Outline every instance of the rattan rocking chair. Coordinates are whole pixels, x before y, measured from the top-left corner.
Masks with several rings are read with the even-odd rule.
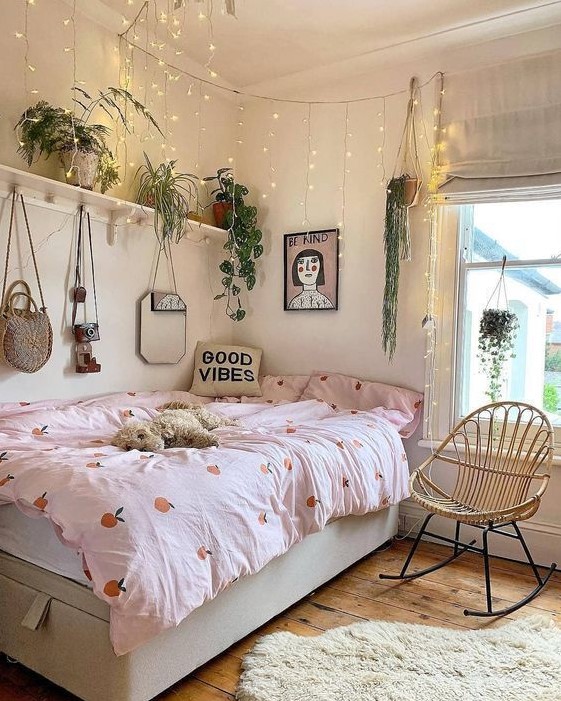
[[[487,611],[465,610],[464,615],[483,616],[496,616],[512,613],[535,598],[547,583],[556,568],[553,562],[544,575],[540,574],[516,522],[529,518],[536,513],[549,481],[553,454],[553,432],[550,422],[543,412],[527,403],[501,402],[486,405],[471,413],[455,426],[451,433],[422,465],[412,473],[410,480],[411,497],[429,511],[399,574],[395,575],[380,574],[380,578],[405,580],[420,577],[443,567],[467,551],[483,554]],[[524,598],[511,606],[498,610],[493,609],[492,600],[488,542],[489,532],[520,540],[525,555],[537,581],[537,586]],[[452,555],[431,567],[407,573],[409,567],[423,534],[455,546]],[[426,531],[427,525],[436,514],[456,521],[455,539]],[[482,530],[482,547],[475,546],[476,540],[465,542],[460,541],[460,530],[462,523]],[[435,461],[451,466],[438,472],[441,484],[437,483],[431,473]],[[449,468],[456,474],[447,474]]]

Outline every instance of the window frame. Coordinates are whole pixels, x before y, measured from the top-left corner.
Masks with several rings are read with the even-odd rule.
[[[425,404],[423,427],[423,438],[419,444],[423,447],[435,448],[461,419],[461,398],[463,375],[463,357],[465,298],[468,271],[476,269],[497,269],[497,262],[468,262],[466,252],[467,237],[473,230],[473,207],[478,204],[489,203],[525,202],[548,199],[561,199],[561,187],[554,198],[549,191],[544,197],[530,196],[520,196],[514,199],[509,192],[503,197],[496,191],[492,197],[456,199],[460,201],[444,202],[437,209],[437,243],[439,254],[437,265],[436,344],[434,363],[434,403],[431,423],[429,407]],[[518,268],[525,267],[541,267],[561,264],[561,259],[549,258],[545,259],[526,259],[507,262],[506,267]],[[553,426],[555,455],[559,458],[554,462],[561,464],[561,425]],[[425,371],[425,388],[431,381],[431,360],[428,355]]]

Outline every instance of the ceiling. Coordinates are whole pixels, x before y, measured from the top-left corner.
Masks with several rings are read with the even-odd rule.
[[[222,79],[238,87],[253,85],[372,54],[378,54],[401,47],[404,57],[420,42],[439,47],[445,39],[447,49],[484,40],[498,38],[561,23],[561,0],[360,0],[236,0],[237,18],[221,13],[225,0],[186,0],[186,7],[170,14],[168,23],[156,21],[157,17],[175,4],[172,0],[149,0],[151,30],[156,29],[160,37],[195,61],[204,65],[210,57],[209,42],[216,46],[211,66]],[[94,3],[109,12],[122,31],[122,16],[132,21],[142,6],[144,0],[87,0],[90,12]],[[181,21],[181,36],[175,39],[169,36],[172,16]],[[210,16],[211,20],[198,18],[199,13]]]

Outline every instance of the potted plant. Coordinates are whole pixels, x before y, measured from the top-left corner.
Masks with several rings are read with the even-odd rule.
[[[249,194],[248,188],[235,181],[229,168],[219,169],[216,176],[205,180],[218,179],[220,184],[219,191],[224,196],[217,202],[231,204],[231,208],[226,210],[223,228],[228,228],[228,238],[223,248],[229,253],[229,257],[220,264],[219,269],[225,275],[222,279],[223,292],[215,297],[215,300],[227,298],[226,313],[233,321],[241,321],[246,315],[240,300],[241,289],[240,285],[243,280],[248,291],[252,290],[256,282],[256,260],[263,254],[262,233],[257,227],[257,208],[246,204],[243,198]]]
[[[226,220],[227,213],[231,211],[233,206],[233,183],[232,168],[219,168],[215,176],[210,176],[203,178],[203,182],[208,182],[217,181],[218,187],[213,190],[210,195],[215,197],[215,201],[212,206],[216,226],[220,228],[227,229]]]
[[[503,367],[508,357],[515,357],[512,353],[519,324],[516,314],[508,309],[486,308],[483,312],[480,322],[477,356],[480,362],[482,370],[488,380],[488,388],[486,392],[492,402],[499,401],[502,384]]]
[[[167,239],[177,242],[183,237],[192,200],[198,208],[198,192],[197,188],[198,180],[195,175],[177,172],[175,168],[176,161],[161,163],[155,168],[151,163],[148,156],[144,153],[145,163],[138,169],[137,173],[140,177],[137,202],[154,209],[154,229],[159,240],[163,243]]]
[[[102,124],[90,123],[94,111],[98,108],[102,110],[116,122],[120,122],[129,132],[127,120],[119,101],[133,107],[136,112],[143,115],[161,132],[156,122],[147,109],[126,90],[121,88],[110,87],[93,99],[84,89],[75,87],[75,91],[80,95],[74,101],[82,111],[76,115],[70,110],[58,107],[54,107],[45,101],[41,101],[24,112],[15,127],[18,134],[19,144],[18,152],[25,158],[29,166],[43,154],[48,158],[54,153],[58,153],[65,170],[67,182],[91,190],[97,182],[103,192],[119,182],[117,164],[106,143],[106,138],[111,132],[110,128]]]

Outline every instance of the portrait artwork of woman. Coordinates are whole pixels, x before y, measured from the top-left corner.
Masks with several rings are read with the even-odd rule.
[[[297,254],[292,265],[292,284],[297,287],[301,286],[302,290],[299,294],[292,298],[288,305],[287,310],[308,309],[335,309],[334,305],[328,297],[317,290],[318,286],[325,285],[325,279],[323,253],[315,249],[304,249]]]

